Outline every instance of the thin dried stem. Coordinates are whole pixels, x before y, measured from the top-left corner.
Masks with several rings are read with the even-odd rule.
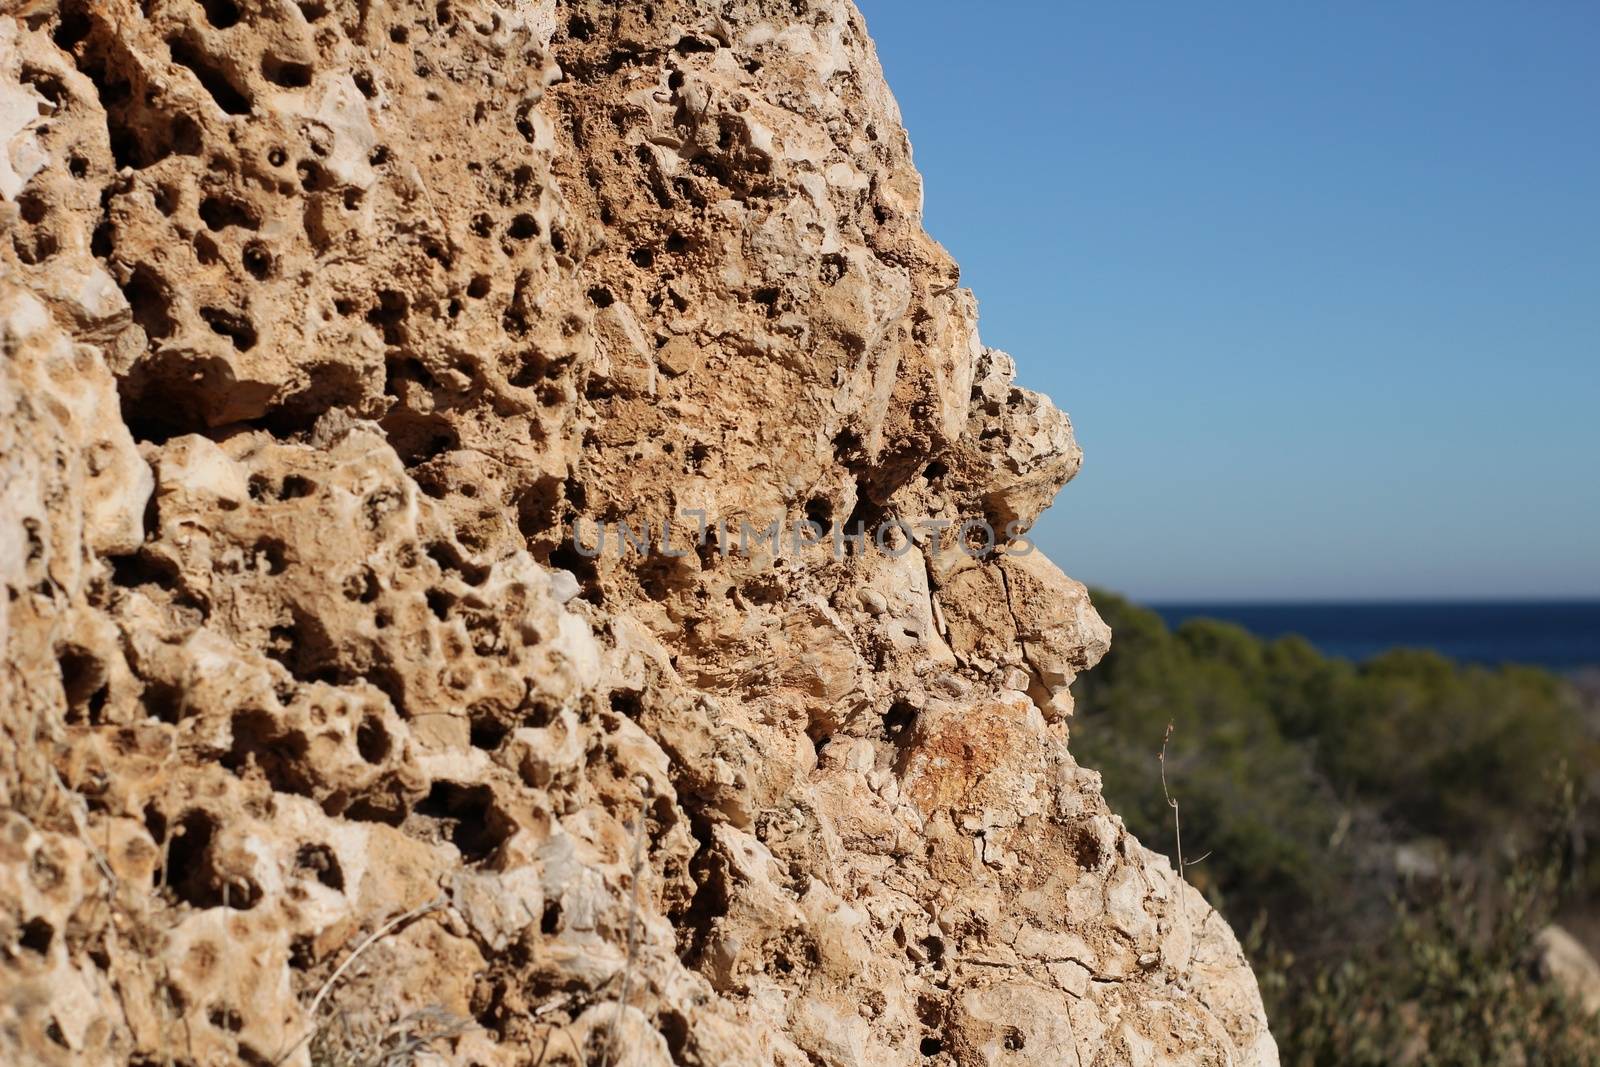
[[[1183,855],[1179,803],[1170,793],[1165,772],[1166,766],[1165,762],[1168,743],[1174,729],[1174,723],[1170,720],[1167,726],[1158,760],[1160,765],[1160,774],[1164,796],[1174,815],[1174,824],[1177,866],[1180,877],[1186,880],[1185,870],[1186,866]]]
[[[1174,723],[1169,719],[1158,759],[1163,793],[1167,803],[1173,812],[1177,866],[1180,882],[1187,882],[1186,865],[1183,854],[1181,835],[1181,821],[1178,801],[1172,796],[1168,786],[1166,774],[1166,756],[1168,743],[1174,728]],[[1183,891],[1179,889],[1178,894],[1178,905],[1179,915],[1187,926],[1187,909]]]
[[[634,833],[626,958],[620,986],[616,1010],[611,1023],[610,1031],[599,1067],[608,1067],[612,1064],[628,999],[629,987],[637,955],[640,923],[639,884],[643,866],[646,829],[646,811],[652,798],[648,783],[642,783],[643,801],[635,822]]]

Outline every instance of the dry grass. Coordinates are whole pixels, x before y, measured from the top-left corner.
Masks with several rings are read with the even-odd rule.
[[[450,1040],[475,1028],[475,1024],[440,1008],[430,1008],[409,1014],[379,1029],[353,1024],[348,1012],[337,1012],[317,1028],[310,1040],[310,1056],[313,1067],[409,1067],[420,1053],[435,1051],[434,1043]]]
[[[321,1009],[329,994],[348,970],[367,950],[398,928],[445,905],[445,899],[440,897],[388,920],[368,935],[334,971],[318,990],[307,1010],[311,1028],[274,1059],[274,1067],[282,1064],[308,1041],[312,1046],[312,1061],[319,1067],[366,1067],[370,1064],[385,1067],[409,1062],[408,1058],[435,1041],[464,1032],[470,1026],[440,1010],[431,1009],[398,1019],[376,1035],[357,1032],[347,1014],[339,1013],[328,1019],[321,1018]],[[458,1027],[446,1032],[434,1032],[418,1029],[413,1023],[434,1020],[447,1015]],[[331,1027],[336,1021],[344,1032],[334,1035]]]

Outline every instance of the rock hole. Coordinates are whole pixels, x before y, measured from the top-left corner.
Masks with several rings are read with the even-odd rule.
[[[634,250],[630,255],[631,261],[637,266],[644,269],[650,269],[654,264],[654,253],[648,248],[641,247]]]
[[[141,264],[135,267],[129,281],[122,288],[131,309],[133,319],[144,331],[151,342],[171,337],[175,327],[170,315],[171,293],[156,274],[147,265]]]
[[[943,1050],[943,1043],[939,1038],[933,1037],[924,1037],[921,1041],[919,1047],[922,1056],[931,1058],[940,1054]]]
[[[203,265],[213,265],[219,262],[220,254],[218,246],[208,233],[200,232],[195,235],[193,241],[197,261]]]
[[[695,35],[683,35],[672,48],[681,55],[696,53],[714,52],[717,50],[717,45],[711,40]]]
[[[898,742],[906,736],[914,724],[919,713],[918,709],[905,701],[897,701],[881,716],[885,737],[892,742]]]
[[[323,0],[297,0],[297,5],[304,19],[309,23],[315,23],[327,15],[328,9]]]
[[[369,568],[363,567],[346,578],[343,584],[343,595],[349,600],[369,604],[374,602],[380,594],[380,587],[376,574]]]
[[[275,576],[283,573],[286,567],[286,545],[280,540],[269,538],[264,538],[256,543],[254,550],[258,561],[257,566],[264,562],[266,574]]]
[[[160,845],[166,840],[167,830],[167,819],[154,801],[146,804],[143,810],[143,823],[155,844]]]
[[[203,139],[200,125],[189,115],[178,114],[172,120],[170,130],[172,149],[181,155],[193,156],[199,155],[203,146]]]
[[[228,337],[234,348],[240,351],[247,351],[254,347],[258,338],[253,324],[245,317],[237,313],[214,307],[201,307],[199,314],[215,333]]]
[[[94,25],[88,16],[85,3],[79,2],[70,2],[62,5],[58,24],[52,35],[52,39],[56,45],[65,51],[71,52],[74,46],[88,37]]]
[[[260,228],[260,219],[250,206],[238,200],[221,196],[213,195],[203,199],[199,208],[199,214],[208,229],[219,232],[229,227],[238,227],[254,231]]]
[[[57,660],[68,708],[66,718],[68,723],[86,723],[98,725],[108,692],[109,675],[105,665],[97,656],[79,646],[68,644],[59,651]]]
[[[370,764],[380,764],[389,756],[392,746],[389,734],[381,719],[369,715],[363,719],[356,733],[356,742],[358,753],[364,761]]]
[[[444,573],[454,573],[470,586],[481,586],[489,577],[489,568],[476,565],[466,560],[453,545],[445,541],[435,541],[428,544],[426,550],[427,554]]]
[[[258,243],[252,243],[244,248],[241,255],[242,265],[249,274],[258,280],[264,280],[272,275],[273,261],[266,247]]]
[[[330,847],[323,844],[308,843],[300,846],[296,855],[295,867],[297,872],[314,877],[319,883],[335,891],[342,892],[345,886],[344,876],[336,855]]]
[[[36,190],[30,190],[17,198],[17,204],[23,221],[31,225],[37,224],[42,221],[48,213],[48,205],[43,196]]]
[[[600,605],[604,603],[604,594],[599,581],[598,568],[594,559],[580,554],[569,540],[564,540],[560,546],[550,552],[548,562],[551,567],[567,570],[577,578],[580,584],[580,597],[591,604]]]
[[[808,521],[815,524],[825,532],[831,530],[833,522],[834,512],[832,502],[821,496],[810,499],[804,506],[804,513]]]
[[[251,112],[251,103],[248,97],[229,80],[225,72],[189,38],[175,37],[167,40],[172,61],[190,69],[221,110],[230,115],[243,115]]]
[[[243,1027],[243,1017],[236,1009],[224,1004],[212,1004],[207,1011],[207,1021],[214,1028],[231,1033],[238,1033]]]
[[[235,713],[231,720],[232,741],[230,749],[219,761],[223,767],[238,775],[253,765],[263,774],[274,791],[305,796],[313,795],[313,783],[304,766],[310,744],[304,734],[295,730],[285,730],[272,713],[260,708],[248,708]]]
[[[657,1027],[666,1043],[673,1063],[684,1063],[689,1062],[686,1055],[691,1031],[687,1018],[679,1012],[671,1010],[662,1010],[657,1017]]]
[[[861,435],[848,427],[839,431],[833,438],[835,460],[848,468],[866,459]]]
[[[569,19],[567,26],[567,34],[569,38],[579,41],[587,41],[595,31],[595,27],[592,21],[582,15],[575,15]]]
[[[42,917],[36,917],[23,924],[19,932],[18,942],[22,948],[40,955],[47,955],[53,940],[55,931],[53,926]]]
[[[553,362],[548,360],[536,349],[530,349],[517,357],[519,361],[514,371],[508,378],[509,384],[521,388],[530,388],[549,378],[556,378],[566,369],[565,362]]]
[[[317,486],[315,482],[299,474],[288,474],[283,480],[276,494],[279,500],[290,500],[302,498],[311,495],[317,491]]]
[[[162,215],[170,217],[177,211],[181,204],[181,190],[175,185],[158,185],[154,191],[153,198],[155,205]]]
[[[368,312],[367,321],[379,328],[386,344],[393,346],[400,346],[406,343],[408,335],[404,322],[409,312],[409,301],[405,294],[391,289],[379,290],[379,305]]]
[[[1101,843],[1095,835],[1086,829],[1081,829],[1072,839],[1071,848],[1075,861],[1081,870],[1094,870],[1100,867],[1105,858]]]
[[[239,22],[241,15],[240,10],[233,0],[201,0],[201,5],[207,20],[212,26],[221,29],[226,29]]]
[[[103,261],[110,258],[113,248],[113,235],[114,229],[109,220],[102,220],[94,228],[91,235],[90,250],[92,255]]]
[[[602,309],[611,306],[615,301],[614,294],[606,287],[593,287],[588,290],[588,297],[595,306]]]
[[[145,682],[141,692],[141,701],[149,717],[164,723],[175,724],[182,718],[185,707],[182,691],[178,686],[160,680],[150,680]]]
[[[428,589],[425,594],[425,600],[430,610],[439,621],[447,621],[451,609],[456,602],[456,598],[446,591],[439,589]]]
[[[494,806],[492,792],[489,786],[441,781],[434,783],[427,796],[415,807],[415,814],[436,822],[469,864],[487,859],[515,831],[515,825]]]
[[[385,694],[396,713],[402,717],[407,716],[407,706],[404,680],[400,673],[388,664],[376,664],[367,668],[364,674],[366,680]]]
[[[314,69],[307,64],[282,59],[266,54],[262,59],[261,68],[263,76],[273,83],[282,87],[296,89],[308,87],[311,83]]]
[[[236,910],[250,910],[260,901],[261,892],[248,878],[233,876],[218,869],[214,846],[217,822],[202,809],[192,809],[184,814],[173,831],[167,854],[166,883],[178,899],[196,908],[205,909],[226,905]]]
[[[781,293],[779,289],[770,287],[755,290],[752,294],[752,299],[766,308],[766,314],[770,319],[778,314],[778,303]]]
[[[25,64],[20,71],[20,80],[32,86],[36,92],[51,104],[59,108],[67,98],[65,87],[58,77],[48,72]]]
[[[638,692],[627,690],[615,690],[610,694],[609,701],[611,709],[620,716],[635,721],[639,719],[643,712],[643,706],[641,696]]]
[[[713,450],[709,445],[699,442],[694,442],[686,449],[685,456],[686,470],[690,473],[702,473]]]
[[[492,752],[498,749],[510,731],[510,726],[496,717],[489,710],[481,710],[472,715],[470,722],[470,743],[473,747]]]
[[[559,901],[551,901],[546,903],[543,909],[540,922],[540,930],[543,935],[550,936],[555,934],[560,928],[562,916],[562,907]]]

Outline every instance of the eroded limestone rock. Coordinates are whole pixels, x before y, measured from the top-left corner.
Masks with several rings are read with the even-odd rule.
[[[1069,421],[977,337],[975,300],[919,221],[921,185],[860,15],[845,1],[355,3],[350,0],[33,0],[0,22],[0,724],[0,1061],[41,1064],[360,1062],[406,1046],[418,1061],[484,1065],[1274,1064],[1256,987],[1232,933],[1193,890],[1128,835],[1067,747],[1068,685],[1104,653],[1109,637],[1080,586],[1015,541],[963,551],[964,520],[1027,526],[1080,464]],[[778,516],[831,525],[937,520],[875,544],[740,544],[733,532]],[[577,551],[570,526],[677,521],[682,551]],[[725,532],[695,545],[691,511]]]

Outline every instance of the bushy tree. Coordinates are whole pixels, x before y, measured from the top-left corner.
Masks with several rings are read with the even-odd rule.
[[[1578,688],[1530,667],[1465,667],[1429,651],[1396,649],[1359,664],[1324,656],[1300,637],[1264,642],[1231,623],[1194,619],[1172,632],[1157,614],[1098,591],[1094,600],[1114,631],[1113,647],[1103,663],[1077,681],[1072,743],[1079,761],[1102,771],[1108,797],[1145,844],[1174,856],[1173,814],[1163,795],[1158,757],[1165,747],[1166,780],[1181,802],[1186,873],[1247,937],[1288,1064],[1600,1064],[1588,1025],[1549,991],[1529,985],[1526,953],[1535,931],[1557,902],[1550,869],[1566,870],[1568,892],[1585,899],[1600,889],[1600,866],[1582,849],[1596,815],[1585,784],[1600,779],[1600,754]],[[1396,846],[1421,840],[1435,843],[1439,869],[1431,881],[1404,883],[1395,864]],[[1567,797],[1560,838],[1547,834],[1549,798]]]

